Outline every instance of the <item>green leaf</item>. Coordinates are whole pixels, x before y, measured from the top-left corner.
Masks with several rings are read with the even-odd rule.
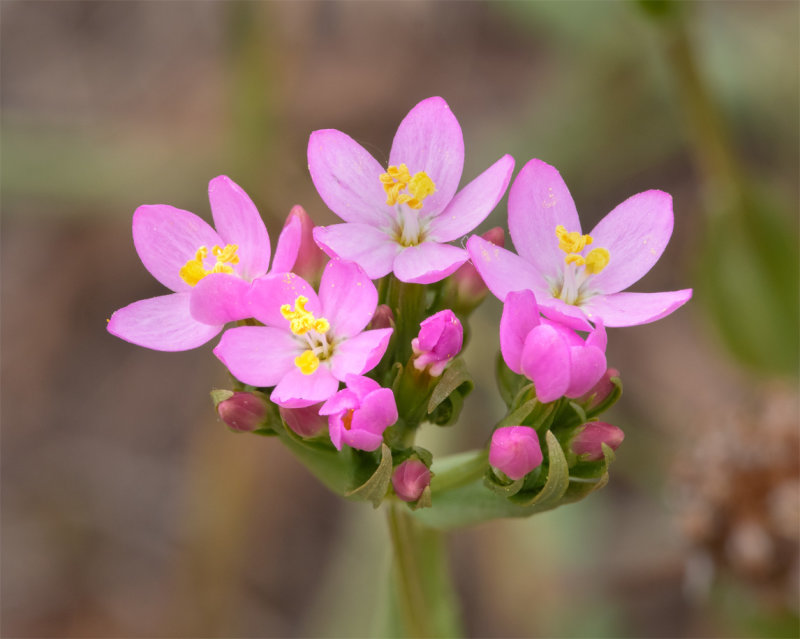
[[[463,359],[459,357],[452,361],[442,375],[440,380],[436,385],[433,390],[427,406],[427,411],[429,415],[446,399],[453,393],[458,391],[462,397],[467,395],[473,389],[474,385],[472,379],[467,370],[466,365]]]
[[[361,500],[370,501],[374,508],[378,508],[386,495],[391,477],[392,471],[392,457],[390,449],[386,444],[382,444],[381,451],[381,459],[377,467],[370,477],[364,483],[353,489],[345,493],[345,497]]]

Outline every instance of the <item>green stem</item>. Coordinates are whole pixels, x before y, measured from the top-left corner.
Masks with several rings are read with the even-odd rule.
[[[394,552],[394,566],[397,583],[397,594],[401,614],[407,634],[412,637],[433,637],[431,621],[427,615],[428,609],[421,580],[421,572],[414,542],[414,522],[410,521],[404,504],[394,502],[389,505],[388,511],[389,529]]]
[[[442,471],[437,471],[431,482],[431,489],[434,494],[448,491],[470,483],[481,478],[485,474],[488,463],[488,448],[482,450],[465,453],[452,457],[460,462]]]

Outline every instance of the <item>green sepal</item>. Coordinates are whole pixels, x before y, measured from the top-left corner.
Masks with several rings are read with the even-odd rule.
[[[548,474],[544,485],[541,490],[533,494],[527,491],[520,492],[509,497],[509,501],[521,506],[530,506],[537,505],[543,508],[555,508],[569,487],[569,467],[563,451],[557,439],[551,431],[547,431],[545,437],[547,446],[548,462]]]
[[[523,487],[525,482],[524,478],[516,480],[511,480],[505,481],[496,474],[493,469],[489,468],[484,477],[484,485],[494,492],[505,497],[509,497],[519,492]]]
[[[586,417],[589,422],[595,417],[606,411],[618,401],[622,395],[623,389],[621,378],[617,376],[611,377],[609,381],[613,384],[614,388],[604,400],[595,407],[586,410]]]
[[[429,422],[438,426],[449,426],[454,425],[457,421],[463,406],[463,396],[460,391],[456,390],[440,403],[428,417]]]
[[[495,373],[497,385],[501,396],[507,407],[511,407],[515,398],[522,387],[531,383],[525,377],[515,373],[508,367],[503,358],[501,352],[497,352],[495,367]]]
[[[387,494],[388,488],[392,473],[392,452],[386,444],[381,445],[381,457],[377,466],[364,482],[343,494],[347,498],[367,501],[371,502],[374,508],[378,508]],[[365,468],[369,468],[369,460],[366,465],[359,464],[356,476],[358,481],[363,477]]]
[[[424,488],[423,492],[417,500],[408,504],[411,510],[417,510],[432,507],[432,492],[429,484]]]
[[[441,376],[439,381],[434,387],[428,402],[427,411],[429,415],[446,399],[453,393],[458,391],[463,397],[470,393],[474,387],[474,383],[466,367],[464,360],[460,357],[453,360]]]
[[[271,428],[260,428],[255,430],[250,433],[251,434],[270,437],[275,436],[279,436],[278,432]],[[236,432],[235,430],[231,432]]]
[[[394,448],[392,453],[393,459],[393,466],[395,467],[404,461],[413,457],[418,459],[429,468],[431,467],[433,460],[433,454],[428,450],[419,446],[415,446],[399,450]]]
[[[210,395],[215,408],[222,402],[232,397],[235,393],[234,391],[225,389],[214,389],[210,391]]]
[[[505,416],[495,427],[495,430],[506,426],[523,425],[525,421],[538,405],[540,404],[536,398],[532,398],[527,400]]]

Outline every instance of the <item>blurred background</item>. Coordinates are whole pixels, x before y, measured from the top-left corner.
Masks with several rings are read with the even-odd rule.
[[[451,560],[469,637],[797,637],[798,633],[800,502],[797,375],[798,77],[800,6],[794,2],[58,2],[2,1],[1,10],[2,154],[2,636],[7,637],[369,637],[383,597],[389,558],[384,517],[365,504],[340,502],[272,439],[232,434],[217,420],[207,391],[229,384],[210,348],[171,354],[137,348],[105,333],[105,321],[117,307],[165,292],[139,262],[130,237],[131,214],[140,203],[168,203],[211,219],[205,190],[211,177],[226,173],[252,196],[275,239],[291,205],[302,204],[319,225],[336,221],[315,192],[305,165],[308,134],[319,127],[345,130],[385,164],[397,124],[413,105],[432,94],[444,96],[463,127],[466,151],[463,185],[507,151],[522,165],[533,156],[557,166],[568,185],[587,229],[627,196],[655,187],[674,195],[675,233],[664,257],[634,290],[696,289],[693,302],[657,324],[610,331],[609,363],[621,370],[626,394],[608,418],[627,432],[608,487],[589,500],[526,520],[494,522],[451,534]],[[457,427],[428,436],[435,453],[481,446],[503,410],[487,365],[498,347],[499,304],[491,300],[474,316],[468,358],[478,383]],[[479,230],[506,223],[505,199]]]

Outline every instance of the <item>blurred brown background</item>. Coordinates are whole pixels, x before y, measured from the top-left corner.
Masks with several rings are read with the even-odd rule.
[[[140,203],[168,203],[209,218],[207,180],[224,172],[250,193],[275,237],[292,204],[302,204],[320,225],[335,221],[314,191],[305,166],[307,135],[318,127],[344,130],[385,162],[397,123],[412,106],[429,95],[443,95],[464,128],[466,182],[507,151],[522,165],[535,156],[560,168],[587,228],[630,194],[657,187],[675,196],[676,231],[665,257],[635,289],[649,291],[698,286],[691,304],[657,324],[610,332],[609,362],[621,370],[626,392],[611,418],[627,432],[608,488],[585,502],[527,520],[495,522],[452,534],[452,559],[470,636],[635,637],[797,636],[800,491],[795,336],[763,322],[792,318],[796,292],[777,276],[764,283],[726,266],[719,244],[746,252],[727,234],[746,198],[757,228],[778,229],[771,237],[797,243],[799,4],[791,2],[634,3],[630,2],[4,2],[0,3],[2,120],[2,637],[237,637],[368,636],[382,599],[389,558],[383,516],[363,504],[339,503],[273,440],[230,434],[216,419],[207,392],[228,382],[210,347],[173,355],[139,349],[105,333],[105,320],[117,307],[165,292],[141,265],[130,240],[130,216]],[[486,363],[496,352],[499,305],[490,301],[474,319],[469,359],[479,384],[457,428],[429,435],[435,453],[481,446],[501,409]],[[775,294],[719,310],[748,286]],[[796,276],[797,263],[777,257],[776,272]],[[480,230],[505,222],[505,200]],[[764,319],[724,324],[764,309]],[[703,300],[732,289],[716,306]],[[767,342],[779,340],[777,354],[767,356]]]

